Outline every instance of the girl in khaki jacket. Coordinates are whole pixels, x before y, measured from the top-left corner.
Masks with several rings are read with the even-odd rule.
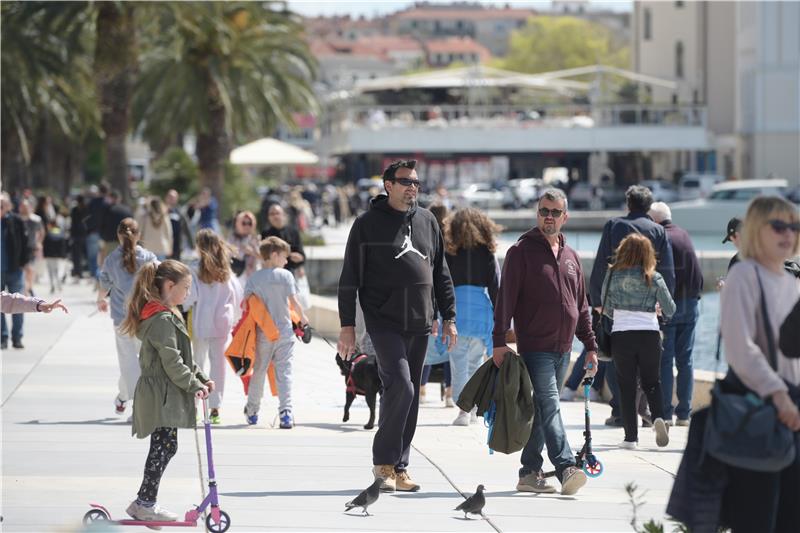
[[[132,433],[139,438],[150,436],[150,448],[145,464],[144,477],[136,499],[127,507],[127,513],[136,520],[151,521],[176,521],[178,516],[156,505],[159,484],[165,468],[177,450],[177,427],[190,428],[195,426],[196,415],[195,398],[205,399],[214,388],[214,383],[194,364],[190,339],[177,307],[185,301],[191,285],[191,272],[184,264],[173,260],[166,260],[158,265],[151,263],[142,266],[137,276],[128,305],[128,313],[120,328],[125,334],[136,335],[142,342],[139,358],[141,373],[134,396]]]

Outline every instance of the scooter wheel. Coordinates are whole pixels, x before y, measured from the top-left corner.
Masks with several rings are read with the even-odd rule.
[[[596,478],[603,474],[604,469],[601,461],[595,460],[592,465],[588,462],[585,463],[583,469],[587,476],[592,478]]]
[[[107,521],[111,518],[103,510],[99,509],[91,509],[84,515],[83,520],[83,525],[88,525],[95,522],[103,521]]]
[[[230,516],[224,511],[220,510],[220,518],[219,522],[215,524],[213,521],[212,515],[209,513],[206,519],[206,525],[209,532],[216,533],[225,533],[229,529],[230,525]]]

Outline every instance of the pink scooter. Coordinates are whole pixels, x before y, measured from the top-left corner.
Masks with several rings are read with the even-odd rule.
[[[200,505],[186,512],[183,521],[146,521],[130,519],[112,520],[109,511],[102,505],[95,503],[88,504],[93,508],[83,516],[83,522],[86,526],[92,523],[105,521],[117,525],[146,526],[153,528],[168,527],[196,527],[198,519],[209,505],[211,506],[210,513],[206,519],[206,528],[213,533],[224,533],[230,528],[230,516],[219,508],[219,502],[212,455],[211,432],[211,426],[208,414],[207,400],[203,399],[203,407],[205,435],[208,465],[209,493]]]

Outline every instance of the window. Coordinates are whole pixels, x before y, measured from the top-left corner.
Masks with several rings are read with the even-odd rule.
[[[651,40],[652,36],[652,13],[650,8],[645,8],[643,15],[643,40]]]
[[[684,77],[684,48],[682,42],[678,41],[675,46],[675,74],[676,78],[681,79]]]

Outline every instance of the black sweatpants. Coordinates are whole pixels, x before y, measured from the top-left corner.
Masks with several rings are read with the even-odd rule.
[[[620,391],[620,402],[626,441],[632,442],[638,440],[637,398],[637,374],[640,378],[642,389],[649,404],[652,420],[663,417],[663,403],[660,381],[660,372],[662,347],[660,331],[624,331],[611,333],[611,351]]]
[[[168,464],[177,451],[177,428],[160,427],[155,429],[151,435],[150,447],[145,464],[143,480],[138,493],[138,499],[143,502],[153,503],[157,501],[157,497],[161,479]]]
[[[427,349],[428,335],[407,335],[386,329],[370,329],[368,331],[376,352],[379,374],[384,389],[380,400],[379,427],[373,440],[373,465],[394,465],[396,471],[403,471],[408,466],[411,442],[415,433],[418,415],[420,383]]]

